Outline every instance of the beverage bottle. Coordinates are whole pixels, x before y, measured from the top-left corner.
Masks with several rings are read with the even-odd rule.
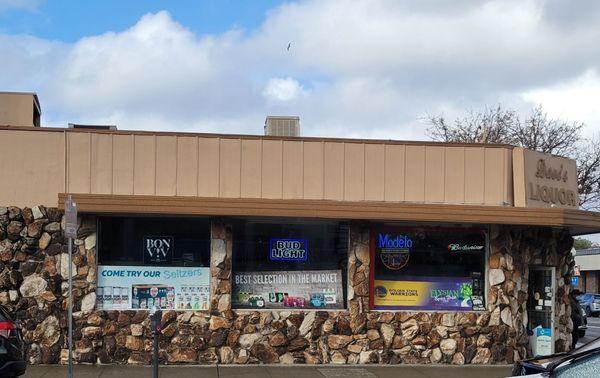
[[[122,287],[121,290],[122,307],[125,309],[126,309],[130,308],[129,303],[129,288],[125,287]]]
[[[97,308],[98,310],[102,310],[104,305],[104,300],[103,295],[104,287],[98,287],[97,290]]]
[[[104,288],[104,308],[109,309],[113,309],[113,288],[112,286],[108,286]]]

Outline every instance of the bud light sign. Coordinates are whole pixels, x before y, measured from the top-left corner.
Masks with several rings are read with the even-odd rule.
[[[173,254],[174,244],[173,237],[169,236],[154,236],[152,237],[144,237],[143,241],[144,247],[144,264],[154,264],[171,263]]]
[[[308,241],[304,239],[280,238],[273,238],[269,240],[269,258],[273,261],[289,261],[302,262],[307,261],[308,253]]]

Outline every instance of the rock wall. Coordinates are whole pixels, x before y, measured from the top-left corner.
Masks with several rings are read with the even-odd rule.
[[[232,233],[225,220],[213,220],[211,232],[211,311],[163,312],[160,344],[161,363],[241,364],[256,363],[324,363],[345,364],[368,363],[394,364],[399,363],[442,363],[465,364],[509,363],[527,356],[526,310],[529,264],[557,266],[556,325],[556,351],[569,348],[571,326],[568,296],[573,260],[570,254],[572,239],[566,232],[544,229],[492,226],[490,232],[488,311],[479,313],[369,312],[368,307],[370,258],[368,224],[352,224],[349,231],[348,311],[231,311],[231,269]],[[66,361],[66,305],[67,247],[62,236],[62,213],[56,209],[38,207],[21,209],[0,207],[0,302],[14,312],[24,330],[30,363],[57,363]],[[75,361],[90,363],[150,363],[152,344],[149,314],[145,311],[95,311],[96,257],[95,217],[84,217],[80,222],[74,249],[74,331]]]
[[[37,206],[32,208],[0,207],[0,302],[14,314],[23,329],[25,341],[29,345],[28,354],[30,363],[55,363],[59,361],[61,351],[66,345],[67,323],[66,303],[68,268],[68,248],[62,232],[63,213],[55,208],[47,208]],[[73,284],[74,308],[78,326],[74,328],[74,338],[80,351],[94,349],[89,338],[91,329],[84,329],[87,333],[83,332],[80,326],[86,322],[94,322],[94,314],[89,315],[95,306],[96,260],[95,246],[96,242],[96,221],[92,218],[87,218],[79,222],[78,237],[73,244]]]

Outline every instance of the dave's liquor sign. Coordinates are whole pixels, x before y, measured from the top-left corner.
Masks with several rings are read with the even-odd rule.
[[[575,161],[571,159],[555,156],[521,148],[514,148],[513,153],[515,195],[515,206],[528,207],[553,207],[577,209],[579,205],[577,183],[577,169]]]
[[[535,184],[532,180],[528,184],[529,200],[542,201],[549,204],[559,205],[571,207],[578,207],[578,202],[577,194],[574,190],[566,189],[560,186],[568,183],[569,177],[569,172],[563,164],[556,166],[550,166],[544,158],[538,159],[535,177],[539,180]]]

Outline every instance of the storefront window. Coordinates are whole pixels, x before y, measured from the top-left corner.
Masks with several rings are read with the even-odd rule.
[[[144,309],[207,310],[209,305],[210,251],[210,221],[206,218],[101,217],[98,222],[98,271],[97,308],[107,310]]]
[[[487,234],[484,228],[404,227],[383,227],[375,227],[371,232],[372,282],[370,293],[371,308],[378,310],[440,310],[461,311],[484,310],[484,292],[485,262],[487,247]]]
[[[346,223],[309,220],[304,221],[284,219],[278,220],[244,219],[234,222],[233,235],[233,273],[232,280],[233,288],[232,307],[237,308],[252,309],[261,308],[272,309],[295,308],[320,309],[344,309],[348,238],[348,229]]]

